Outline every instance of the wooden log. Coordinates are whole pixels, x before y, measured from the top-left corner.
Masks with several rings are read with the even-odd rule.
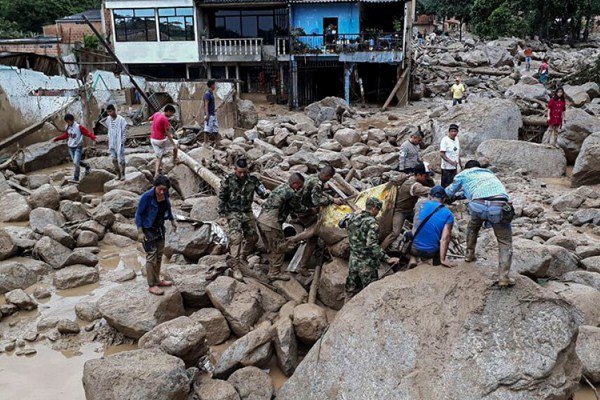
[[[335,183],[347,196],[351,196],[358,195],[360,192],[355,188],[343,179],[340,175],[336,174],[332,179],[333,183]]]
[[[10,180],[5,181],[12,187],[23,192],[28,193],[26,194],[31,194],[32,192],[31,190],[20,185]]]
[[[514,72],[510,71],[505,71],[496,69],[488,68],[469,68],[466,70],[470,73],[481,75],[500,76],[508,76],[512,74]]]
[[[345,178],[345,181],[349,183],[352,180],[356,173],[356,169],[355,168],[351,168],[347,174]]]
[[[220,190],[221,180],[218,176],[188,155],[184,152],[180,150],[178,153],[178,158],[181,163],[187,166],[214,189],[218,193]]]
[[[522,117],[523,125],[526,126],[533,126],[546,127],[548,126],[548,122],[545,116],[524,116]]]
[[[320,278],[322,266],[321,265],[317,265],[315,269],[315,270],[309,291],[308,302],[308,304],[315,304],[316,302],[317,295],[318,291],[318,286]]]

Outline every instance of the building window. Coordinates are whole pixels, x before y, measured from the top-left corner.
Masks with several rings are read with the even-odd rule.
[[[158,9],[160,33],[160,41],[191,41],[195,40],[194,27],[194,16],[192,7],[187,7],[185,8],[162,8]]]
[[[283,8],[279,9],[237,10],[230,9],[214,11],[210,18],[211,32],[211,38],[262,38],[265,44],[273,44],[275,36],[280,36],[287,35],[289,30],[288,15],[287,9]]]
[[[156,22],[154,9],[115,9],[113,12],[115,27],[116,42],[130,42],[157,41]]]

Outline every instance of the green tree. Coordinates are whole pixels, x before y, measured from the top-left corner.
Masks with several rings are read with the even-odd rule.
[[[0,18],[15,23],[19,31],[41,33],[43,25],[50,24],[60,18],[89,9],[100,8],[101,4],[101,0],[4,0],[0,2]]]

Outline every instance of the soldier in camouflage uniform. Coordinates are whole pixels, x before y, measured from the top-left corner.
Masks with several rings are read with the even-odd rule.
[[[304,178],[300,173],[295,173],[290,176],[288,183],[281,185],[274,190],[263,205],[262,210],[258,218],[258,229],[268,250],[268,255],[270,267],[268,275],[270,279],[276,279],[285,280],[290,278],[286,274],[282,273],[283,262],[286,248],[284,235],[282,227],[283,224],[291,213],[299,213],[305,211],[300,202],[300,197],[298,193],[302,188],[304,184]]]
[[[346,301],[347,301],[371,283],[378,280],[378,269],[382,261],[384,261],[391,265],[395,264],[399,262],[399,258],[390,258],[384,253],[379,244],[379,224],[375,218],[382,207],[382,202],[376,198],[369,198],[366,202],[366,206],[365,210],[357,214],[348,214],[339,224],[340,228],[347,229],[348,233],[350,249],[349,270],[349,274],[346,283]]]
[[[235,172],[227,177],[222,184],[219,194],[219,214],[221,218],[219,222],[223,225],[227,222],[229,228],[230,246],[230,253],[232,257],[238,261],[242,258],[243,260],[252,253],[258,240],[258,235],[256,229],[256,222],[252,210],[254,192],[262,198],[266,198],[268,194],[262,183],[255,177],[248,174],[248,167],[246,159],[238,159],[235,164]]]

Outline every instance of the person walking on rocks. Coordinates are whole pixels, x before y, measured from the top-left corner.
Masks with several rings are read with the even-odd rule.
[[[397,187],[396,197],[392,222],[392,230],[382,242],[381,247],[385,252],[392,245],[401,234],[404,223],[407,219],[412,220],[414,216],[414,208],[419,198],[427,196],[431,188],[434,184],[425,165],[422,162],[413,167],[414,175],[393,182]]]
[[[218,121],[216,117],[216,113],[215,100],[214,94],[216,87],[216,81],[210,78],[207,83],[208,88],[204,95],[203,99],[204,103],[204,143],[208,144],[209,140],[215,140],[219,130]]]
[[[255,193],[262,199],[268,198],[268,193],[264,186],[255,176],[249,175],[247,160],[243,158],[238,158],[235,163],[234,173],[227,176],[220,187],[218,210],[220,218],[219,223],[223,225],[227,224],[229,228],[230,248],[230,255],[237,262],[244,261],[254,250],[258,237],[256,222],[252,209],[253,198]]]
[[[117,173],[118,180],[125,180],[125,169],[126,165],[125,156],[125,143],[127,131],[127,122],[123,116],[117,114],[115,106],[113,104],[109,104],[106,108],[108,116],[106,120],[106,124],[108,129],[108,133],[109,151],[112,159],[113,165]]]
[[[346,302],[370,284],[378,279],[378,269],[382,261],[392,265],[399,263],[399,258],[391,258],[385,254],[379,244],[379,224],[375,218],[379,213],[383,205],[379,199],[373,197],[366,200],[365,210],[359,213],[348,214],[345,218],[340,221],[339,227],[348,231],[349,245],[350,249],[349,268],[349,274],[346,281]]]
[[[454,217],[451,211],[444,205],[447,195],[443,187],[439,186],[434,186],[429,192],[429,200],[422,203],[416,213],[413,231],[413,242],[410,250],[411,260],[409,264],[416,267],[416,257],[423,260],[432,259],[434,266],[439,265],[450,268],[455,266],[447,260],[447,254],[452,235],[452,230],[454,221]]]
[[[514,216],[514,209],[504,186],[491,170],[482,168],[479,162],[475,160],[466,162],[465,169],[454,178],[454,182],[446,190],[446,194],[451,197],[461,192],[469,202],[470,219],[467,229],[467,254],[465,258],[466,263],[476,261],[475,251],[479,232],[484,223],[492,227],[498,243],[499,256],[498,273],[498,286],[503,287],[512,286],[516,282],[508,276],[512,262],[513,249],[512,244],[512,231],[511,222]]]
[[[169,198],[169,190],[172,184],[167,176],[159,175],[154,179],[153,188],[141,195],[135,216],[136,225],[138,230],[138,239],[142,244],[146,253],[146,272],[149,288],[149,292],[156,295],[160,295],[164,294],[162,287],[172,286],[172,282],[164,280],[160,280],[160,274],[163,252],[165,244],[166,231],[164,224],[165,220],[170,220],[173,232],[177,232],[177,225],[174,219]]]
[[[549,72],[548,58],[544,58],[538,70],[539,78],[539,82],[544,85],[545,85],[548,80]]]
[[[78,182],[80,175],[80,168],[85,167],[85,174],[90,173],[91,167],[82,160],[83,152],[83,136],[89,137],[92,141],[96,142],[96,138],[95,135],[82,125],[76,122],[74,116],[71,114],[67,114],[63,117],[66,124],[65,132],[53,139],[54,142],[66,139],[70,157],[74,165],[73,182]]]
[[[466,96],[466,87],[461,81],[461,77],[456,75],[455,82],[451,87],[451,90],[453,101],[452,105],[454,106],[458,104],[462,104],[463,100]]]
[[[258,218],[258,230],[267,248],[269,263],[269,268],[268,277],[272,280],[288,280],[289,276],[282,272],[285,250],[285,239],[282,227],[283,224],[291,213],[301,213],[307,211],[302,205],[299,193],[303,187],[304,183],[304,177],[298,173],[293,173],[286,184],[282,184],[273,191],[263,205]]]
[[[155,165],[155,177],[159,176],[161,172],[162,160],[167,153],[171,151],[173,152],[173,162],[176,163],[177,161],[178,150],[176,141],[173,138],[171,131],[171,126],[169,120],[176,112],[175,108],[171,105],[166,105],[163,112],[157,112],[151,116],[148,120],[152,122],[150,141],[156,156]]]
[[[399,165],[398,170],[408,174],[414,172],[414,167],[422,161],[419,152],[421,143],[423,139],[423,134],[420,129],[418,131],[410,134],[409,138],[402,143],[399,149]]]
[[[533,51],[531,47],[529,46],[527,46],[524,51],[524,54],[526,71],[530,71],[531,67],[531,63],[533,54]]]
[[[462,168],[460,157],[460,143],[458,137],[458,125],[452,123],[449,127],[449,133],[440,141],[441,169],[442,174],[441,179],[441,186],[444,188],[451,184],[456,174],[459,167]]]
[[[559,131],[561,129],[564,122],[564,117],[566,109],[566,103],[563,88],[558,88],[553,96],[550,100],[547,107],[547,116],[548,128],[544,142],[558,148],[557,143]]]

